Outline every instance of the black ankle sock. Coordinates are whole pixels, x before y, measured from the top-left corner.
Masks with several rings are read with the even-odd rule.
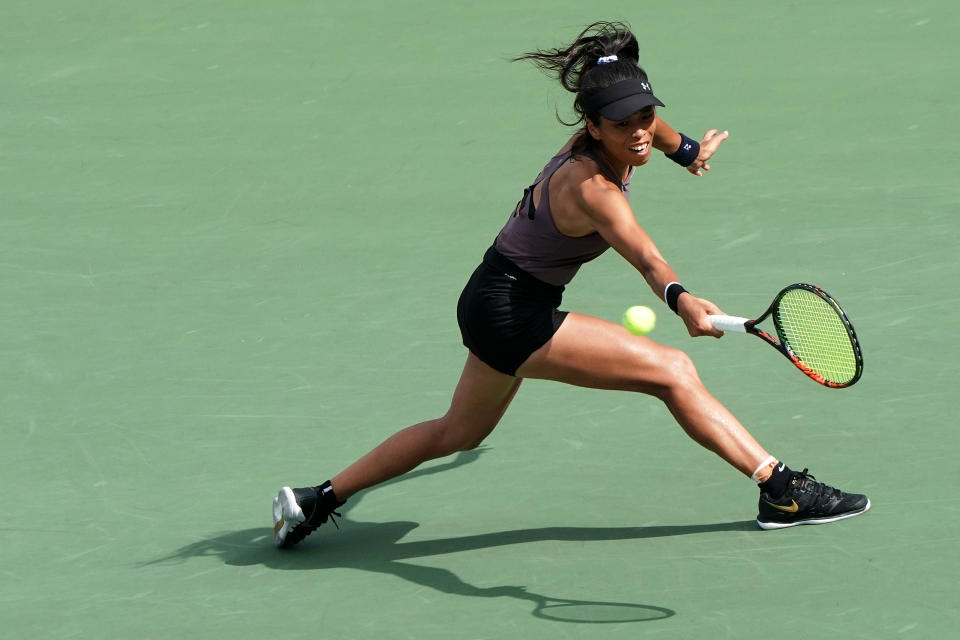
[[[323,503],[336,507],[345,503],[339,500],[333,490],[331,482],[329,480],[318,486],[315,487],[318,492],[320,499]]]
[[[782,462],[775,466],[769,479],[759,484],[760,491],[767,494],[775,499],[780,498],[785,492],[792,475],[792,471]]]

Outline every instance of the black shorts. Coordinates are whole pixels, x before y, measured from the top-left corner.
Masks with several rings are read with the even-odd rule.
[[[529,356],[551,339],[566,317],[567,312],[557,310],[565,287],[548,284],[525,272],[491,246],[467,283],[458,301],[457,316],[464,345],[481,360],[500,372],[512,375]]]

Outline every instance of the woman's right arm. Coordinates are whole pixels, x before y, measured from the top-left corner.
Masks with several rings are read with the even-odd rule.
[[[678,276],[663,257],[650,237],[637,221],[628,203],[620,191],[601,176],[596,176],[579,184],[577,189],[582,210],[595,230],[642,275],[655,294],[662,300],[666,286],[671,282],[679,281]],[[680,295],[678,302],[678,314],[684,322],[691,336],[711,335],[717,338],[724,334],[713,327],[707,316],[722,315],[722,311],[709,300],[698,298],[687,292]]]

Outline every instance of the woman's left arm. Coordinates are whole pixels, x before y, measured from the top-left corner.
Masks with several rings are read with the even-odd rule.
[[[697,158],[686,168],[692,175],[703,176],[702,171],[707,171],[711,168],[707,163],[722,142],[727,139],[730,134],[726,131],[720,132],[715,129],[708,130],[700,143],[700,148]],[[658,116],[656,116],[656,127],[653,142],[654,147],[668,155],[677,152],[682,142],[681,134],[676,131]]]

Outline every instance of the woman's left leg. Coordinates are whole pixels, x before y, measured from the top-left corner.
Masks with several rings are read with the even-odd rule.
[[[518,390],[522,379],[496,371],[472,353],[469,353],[447,412],[439,418],[428,420],[400,430],[330,480],[340,500],[346,500],[356,492],[383,482],[409,471],[428,460],[477,447],[498,424]]]

